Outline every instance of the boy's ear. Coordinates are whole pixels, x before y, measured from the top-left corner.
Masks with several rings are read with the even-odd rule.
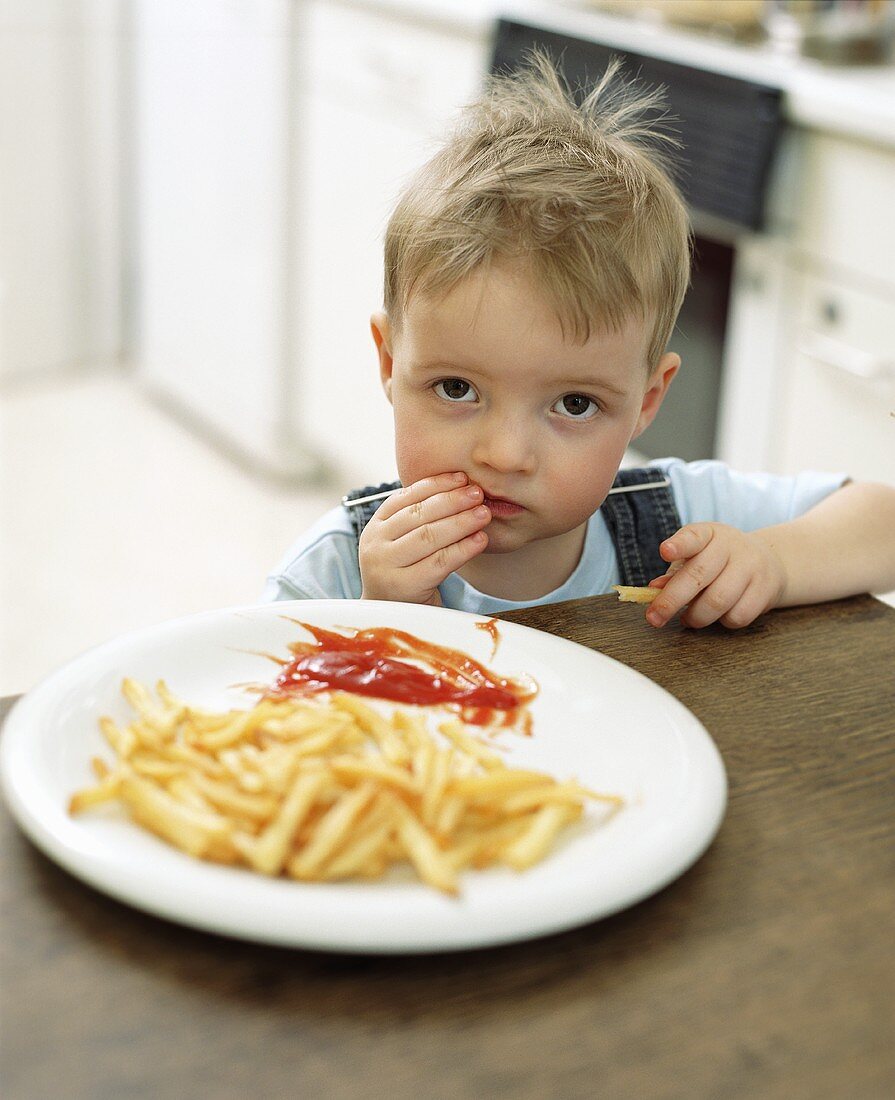
[[[377,312],[372,315],[370,323],[371,330],[378,354],[381,383],[388,399],[391,403],[391,392],[393,365],[393,361],[391,349],[391,334],[388,316],[383,312]]]
[[[669,387],[681,364],[680,357],[674,353],[667,353],[662,356],[652,375],[651,380],[644,396],[640,412],[632,439],[640,435],[652,422],[659,410]]]

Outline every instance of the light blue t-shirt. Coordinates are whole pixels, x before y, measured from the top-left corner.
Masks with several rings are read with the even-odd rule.
[[[676,458],[649,461],[649,466],[664,470],[669,479],[682,524],[703,521],[723,522],[746,532],[792,520],[814,507],[847,480],[847,475],[805,472],[793,477],[738,473],[719,461],[707,460],[688,463]],[[269,578],[262,597],[264,601],[303,599],[355,599],[361,597],[362,585],[357,557],[356,542],[347,510],[340,506],[329,511],[291,547]],[[456,574],[451,574],[439,588],[444,606],[478,614],[484,614],[608,593],[620,580],[620,571],[612,539],[600,510],[589,519],[582,557],[570,577],[559,588],[535,600],[515,601],[495,598],[475,589]]]

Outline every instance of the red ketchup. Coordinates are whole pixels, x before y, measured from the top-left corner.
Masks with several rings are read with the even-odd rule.
[[[459,711],[465,721],[475,724],[514,725],[523,708],[536,694],[538,688],[498,676],[465,653],[430,643],[406,632],[381,626],[344,634],[301,622],[315,641],[290,643],[289,650],[295,655],[277,677],[268,695],[308,694],[337,690],[408,704],[446,706]]]

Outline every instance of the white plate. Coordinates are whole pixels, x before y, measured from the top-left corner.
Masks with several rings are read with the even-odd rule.
[[[97,889],[151,913],[209,931],[275,944],[355,952],[446,951],[516,941],[569,928],[609,915],[659,890],[689,867],[707,847],[720,825],[726,802],[726,775],[716,746],[698,720],[672,696],[635,671],[585,647],[518,625],[501,622],[499,651],[491,660],[491,638],[475,625],[477,617],[459,611],[384,602],[305,601],[216,611],[170,622],[116,639],[80,656],[41,683],[16,705],[7,721],[0,747],[0,770],[7,802],[21,827],[51,859]],[[73,820],[65,809],[72,791],[91,782],[90,756],[110,754],[96,727],[102,713],[124,722],[130,715],[119,689],[124,674],[151,685],[163,677],[176,694],[201,707],[250,706],[250,697],[231,685],[270,680],[277,669],[259,653],[287,654],[287,644],[304,634],[287,616],[324,626],[395,626],[446,646],[463,649],[503,675],[533,674],[541,689],[532,706],[533,736],[501,734],[509,764],[539,768],[624,797],[627,806],[603,825],[596,807],[543,862],[520,874],[503,868],[465,873],[456,900],[400,875],[377,883],[304,884],[194,860],[132,824],[121,811],[88,813]]]

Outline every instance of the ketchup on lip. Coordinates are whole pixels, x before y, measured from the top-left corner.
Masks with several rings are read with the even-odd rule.
[[[386,627],[379,627],[343,634],[302,622],[302,626],[313,636],[314,642],[294,642],[289,647],[295,657],[282,669],[267,695],[307,694],[337,690],[415,705],[445,705],[460,709],[465,720],[474,724],[490,724],[501,719],[508,725],[518,715],[522,706],[533,698],[537,689],[497,676],[465,653],[426,642],[406,632]]]

